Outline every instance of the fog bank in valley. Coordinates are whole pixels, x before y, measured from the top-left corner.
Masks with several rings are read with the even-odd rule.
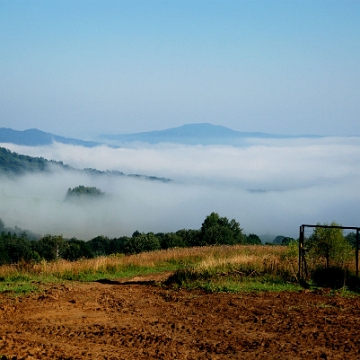
[[[87,239],[100,235],[115,237],[130,235],[136,230],[147,232],[174,231],[184,228],[199,228],[205,217],[213,211],[238,221],[246,233],[283,235],[297,237],[299,225],[303,223],[330,222],[334,220],[346,226],[360,226],[357,204],[360,199],[359,181],[360,177],[360,138],[334,138],[275,140],[253,140],[243,147],[211,146],[186,146],[170,144],[150,145],[138,144],[131,147],[115,149],[107,147],[86,148],[60,144],[44,147],[28,147],[6,144],[0,145],[18,153],[58,160],[77,168],[95,168],[99,170],[118,170],[127,173],[149,175],[173,179],[170,183],[111,176],[93,177],[79,173],[70,173],[56,170],[48,174],[32,174],[12,180],[1,177],[0,188],[0,216],[7,226],[18,226],[43,235],[47,233]],[[107,194],[102,198],[79,201],[64,201],[67,189],[79,185],[96,186]]]

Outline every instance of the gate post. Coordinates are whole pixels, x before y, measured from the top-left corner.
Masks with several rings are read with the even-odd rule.
[[[299,271],[298,269],[299,275],[299,280],[302,280],[303,278],[303,256],[304,238],[304,226],[302,225],[300,226],[299,243]]]
[[[356,231],[356,277],[358,281],[359,265],[359,227]]]

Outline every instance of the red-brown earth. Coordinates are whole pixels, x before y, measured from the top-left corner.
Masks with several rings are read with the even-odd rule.
[[[272,293],[210,294],[198,291],[173,290],[151,282],[149,278],[137,278],[127,282],[113,281],[86,283],[69,283],[65,285],[46,285],[42,293],[25,297],[15,298],[5,294],[0,294],[0,358],[9,359],[360,359],[360,297],[344,298],[338,295],[334,296],[325,291],[316,293],[307,291]]]

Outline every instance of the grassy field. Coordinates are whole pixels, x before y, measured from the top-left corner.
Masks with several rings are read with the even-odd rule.
[[[293,289],[300,288],[296,277],[298,256],[296,246],[285,247],[279,246],[250,246],[238,245],[236,246],[220,246],[185,248],[170,249],[127,256],[120,254],[92,259],[85,259],[74,262],[62,260],[29,264],[24,262],[0,267],[0,290],[19,294],[38,290],[41,284],[52,282],[77,281],[95,281],[101,279],[118,279],[147,274],[154,274],[169,271],[175,272],[168,281],[175,287],[181,287],[191,289],[204,289],[208,291],[257,291]]]

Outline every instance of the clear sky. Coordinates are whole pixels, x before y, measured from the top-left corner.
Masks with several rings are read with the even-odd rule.
[[[128,133],[163,129],[188,123],[207,122],[226,126],[239,131],[258,131],[283,134],[360,135],[360,1],[335,0],[264,1],[258,0],[240,1],[217,0],[76,0],[0,0],[0,127],[9,127],[19,130],[35,128],[61,135],[86,138],[103,133]]]

